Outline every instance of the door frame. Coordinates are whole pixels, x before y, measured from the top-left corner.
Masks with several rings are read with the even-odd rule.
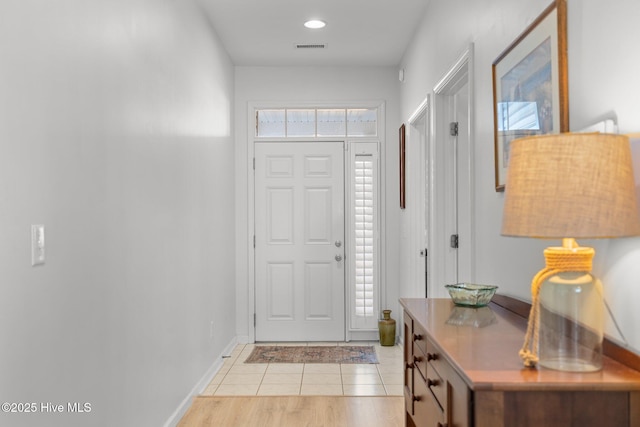
[[[468,237],[469,243],[458,249],[457,256],[463,263],[458,262],[458,270],[467,281],[475,280],[475,231],[473,178],[474,174],[474,146],[473,141],[474,117],[474,66],[473,57],[474,47],[471,43],[434,87],[433,92],[433,103],[431,123],[431,141],[427,168],[432,179],[430,187],[431,202],[429,208],[429,239],[428,247],[432,249],[429,254],[428,283],[444,285],[446,281],[443,267],[449,254],[436,248],[448,247],[449,239],[444,229],[446,210],[444,193],[446,172],[442,166],[452,162],[450,155],[443,147],[447,143],[451,114],[447,108],[460,85],[466,80],[468,87],[468,118],[466,140],[468,156],[468,162],[463,170],[456,171],[456,180],[463,179],[467,182],[468,194],[463,194],[468,209],[458,210],[458,225],[462,224],[462,230],[458,229],[458,234]],[[447,292],[443,285],[430,288],[430,297],[447,297]]]
[[[429,284],[430,259],[428,251],[430,233],[429,228],[430,209],[433,204],[432,196],[434,192],[431,186],[433,182],[432,171],[430,164],[432,145],[429,133],[430,128],[429,115],[431,107],[429,94],[408,119],[408,139],[411,149],[416,149],[419,160],[414,163],[417,167],[411,167],[411,180],[419,184],[413,187],[412,199],[419,202],[409,206],[412,219],[410,223],[411,227],[421,231],[418,233],[411,233],[409,254],[410,260],[410,284],[409,295],[413,297],[430,297],[425,286]]]
[[[254,169],[255,145],[256,141],[281,141],[285,138],[259,138],[255,136],[256,124],[255,110],[259,109],[303,108],[378,108],[378,133],[377,138],[365,137],[360,140],[369,142],[378,141],[380,153],[384,153],[386,149],[386,102],[381,100],[370,101],[336,102],[267,102],[249,101],[247,107],[247,155],[246,159],[247,183],[247,193],[246,240],[244,244],[246,248],[246,259],[247,279],[246,288],[241,283],[237,283],[236,296],[236,304],[245,304],[246,311],[239,309],[239,313],[247,313],[248,336],[238,335],[238,343],[254,343],[256,334],[255,321],[256,306],[255,255],[254,245],[255,225],[255,192]],[[386,163],[384,156],[380,155],[380,170],[381,182],[379,208],[380,222],[380,249],[379,264],[380,278],[380,301],[381,307],[387,307],[386,232],[383,225],[386,221],[386,183],[384,179],[386,175]],[[345,336],[347,341],[354,340],[377,340],[377,330],[365,331],[351,329],[349,323],[349,311],[345,306]],[[319,138],[287,138],[286,141],[297,142],[320,141],[344,141],[346,145],[354,138],[342,137],[333,138],[325,137]],[[345,277],[345,305],[348,303],[350,281],[348,277]],[[345,156],[345,167],[347,167],[347,156]],[[346,205],[349,201],[345,199],[345,213]],[[243,249],[238,255],[242,256]]]

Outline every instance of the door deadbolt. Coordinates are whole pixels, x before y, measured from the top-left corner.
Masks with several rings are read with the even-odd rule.
[[[335,260],[338,262],[342,261],[343,258],[342,255],[339,254],[335,256]]]
[[[340,240],[336,240],[338,241],[335,241],[335,246],[339,248],[340,247],[342,246],[342,242]]]

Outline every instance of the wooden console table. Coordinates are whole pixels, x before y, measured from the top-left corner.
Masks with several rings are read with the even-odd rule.
[[[478,309],[455,306],[450,299],[401,299],[400,303],[404,309],[405,409],[407,426],[412,427],[564,427],[568,426],[585,427],[640,427],[640,372],[637,355],[611,349],[610,342],[605,345],[604,370],[593,373],[570,373],[541,368],[534,369],[524,368],[518,354],[523,342],[526,326],[527,304],[497,294],[489,307]]]

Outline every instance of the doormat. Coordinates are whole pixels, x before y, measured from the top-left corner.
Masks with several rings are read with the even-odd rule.
[[[330,363],[353,364],[377,364],[378,362],[374,346],[256,346],[244,363]]]

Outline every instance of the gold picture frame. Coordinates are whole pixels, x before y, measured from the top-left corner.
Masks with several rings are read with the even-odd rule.
[[[567,7],[566,0],[555,0],[523,33],[496,58],[492,65],[493,93],[495,176],[495,188],[497,192],[504,191],[506,171],[508,165],[509,145],[512,140],[522,137],[541,134],[565,132],[569,130],[567,47]]]

